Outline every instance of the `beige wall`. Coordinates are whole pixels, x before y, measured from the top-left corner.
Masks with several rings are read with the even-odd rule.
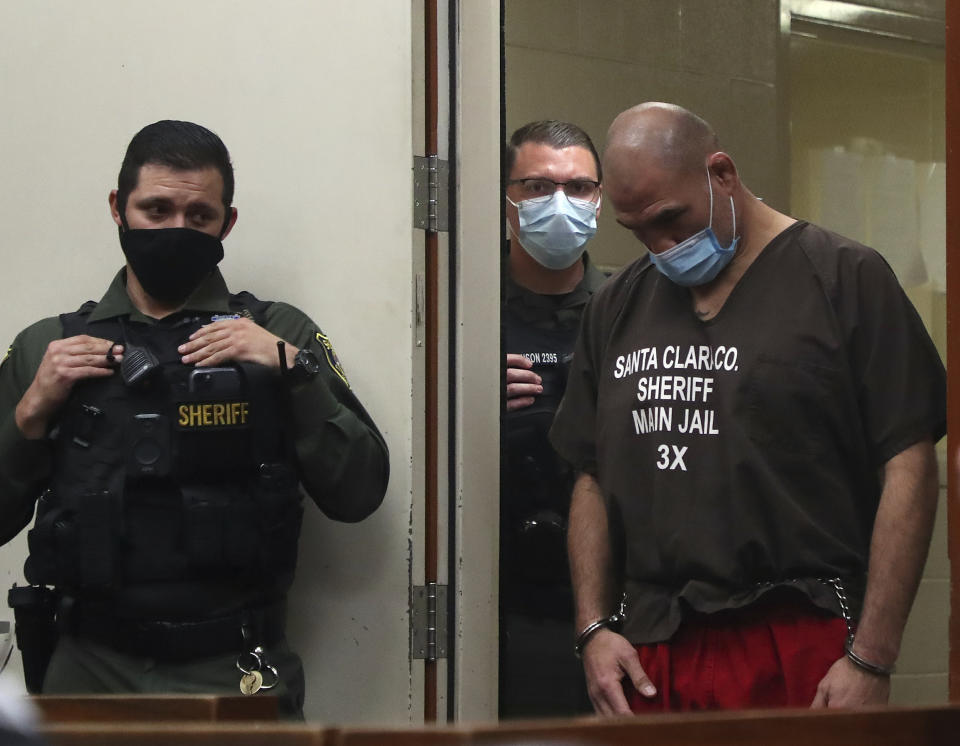
[[[706,118],[719,132],[723,146],[735,159],[745,183],[772,205],[786,208],[788,187],[780,157],[777,50],[780,18],[777,0],[726,0],[721,3],[690,0],[506,0],[506,134],[533,119],[560,119],[575,122],[588,132],[598,148],[602,148],[610,121],[621,111],[645,100],[660,100],[684,105]],[[629,233],[616,224],[610,210],[602,212],[597,236],[590,244],[591,255],[601,264],[618,267],[637,257],[643,249]]]

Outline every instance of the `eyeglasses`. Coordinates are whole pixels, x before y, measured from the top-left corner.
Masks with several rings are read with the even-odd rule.
[[[575,179],[564,182],[558,182],[545,178],[525,178],[523,179],[512,179],[508,181],[508,185],[519,185],[524,199],[529,199],[554,195],[557,188],[562,187],[565,194],[568,198],[574,198],[593,202],[599,192],[600,182],[586,179]]]

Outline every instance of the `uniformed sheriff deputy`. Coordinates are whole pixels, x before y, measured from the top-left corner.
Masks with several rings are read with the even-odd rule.
[[[504,343],[507,354],[504,471],[501,502],[502,572],[502,633],[500,711],[502,717],[558,716],[591,711],[579,665],[568,650],[573,633],[573,607],[565,547],[566,514],[573,482],[572,472],[555,454],[546,437],[565,386],[566,374],[584,306],[606,277],[591,264],[584,247],[595,231],[601,191],[599,158],[589,136],[576,125],[559,121],[534,121],[514,132],[507,148],[507,210],[510,240],[504,311]]]
[[[190,122],[162,121],[146,126],[131,140],[109,203],[126,261],[99,302],[35,323],[16,336],[0,368],[0,539],[9,540],[27,524],[37,505],[24,574],[31,585],[10,591],[29,690],[51,693],[165,692],[198,693],[276,693],[284,715],[302,717],[304,681],[301,662],[285,641],[285,596],[293,578],[302,511],[299,484],[331,519],[352,522],[365,518],[381,504],[388,480],[388,451],[381,434],[350,388],[328,338],[306,314],[283,302],[262,302],[249,293],[230,294],[217,265],[223,256],[222,241],[234,227],[233,172],[227,148],[213,132]]]

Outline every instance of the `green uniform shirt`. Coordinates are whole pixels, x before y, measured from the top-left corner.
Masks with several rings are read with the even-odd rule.
[[[379,506],[387,486],[389,471],[387,447],[379,431],[351,389],[327,337],[314,322],[297,308],[277,301],[268,307],[264,327],[291,345],[312,350],[321,362],[321,373],[304,384],[291,388],[291,420],[302,485],[319,507],[332,519],[351,522],[363,519]],[[5,542],[17,534],[30,520],[35,501],[52,473],[51,444],[47,439],[26,440],[15,423],[15,408],[32,381],[49,343],[62,337],[60,317],[51,317],[33,324],[17,336],[0,365],[0,540]],[[121,269],[88,320],[93,321],[120,316],[144,323],[156,323],[135,308],[127,295],[125,270]],[[218,269],[193,292],[184,307],[190,311],[229,314],[229,291]]]

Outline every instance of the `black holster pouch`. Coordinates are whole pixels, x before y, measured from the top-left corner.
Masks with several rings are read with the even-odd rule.
[[[31,694],[41,694],[46,672],[59,636],[56,619],[58,596],[54,590],[43,586],[13,586],[8,593],[8,604],[14,611],[17,646],[21,652],[26,690]]]

